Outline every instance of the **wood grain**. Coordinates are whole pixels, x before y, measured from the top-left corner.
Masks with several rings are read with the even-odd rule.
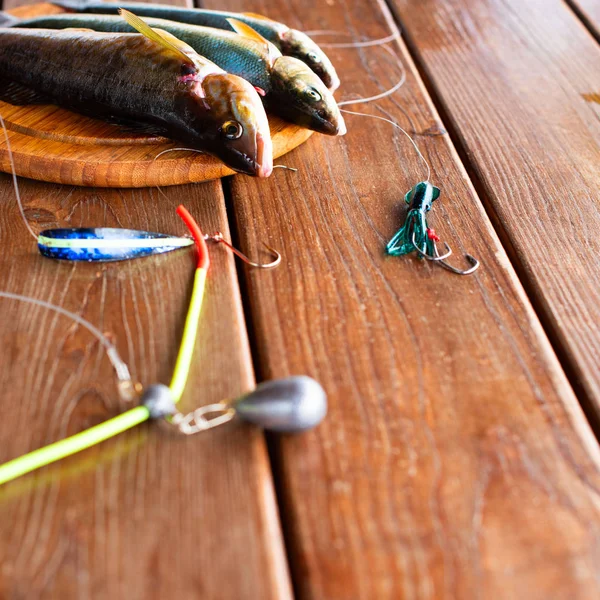
[[[133,187],[164,186],[217,179],[235,173],[215,157],[186,152],[170,153],[156,160],[158,153],[182,145],[162,138],[151,138],[127,133],[115,126],[53,106],[15,106],[0,102],[0,111],[7,124],[16,172],[21,176],[49,182],[88,186],[129,188]],[[271,116],[270,123],[274,157],[278,158],[307,140],[314,133]],[[63,12],[50,4],[36,4],[9,11],[23,18]],[[10,158],[7,149],[3,143],[0,149],[0,170],[10,173]]]
[[[286,161],[300,170],[264,184],[235,178],[230,189],[241,246],[252,249],[262,238],[285,250],[284,266],[265,277],[247,273],[247,288],[261,377],[307,372],[322,381],[330,397],[330,415],[321,427],[305,435],[273,442],[288,551],[297,598],[307,599],[568,598],[598,598],[598,560],[600,532],[598,446],[530,304],[447,135],[433,135],[445,128],[426,94],[403,44],[396,46],[409,70],[407,84],[391,99],[355,109],[393,118],[410,129],[407,113],[419,134],[415,138],[433,167],[432,180],[443,192],[430,216],[432,225],[455,250],[454,261],[469,250],[483,262],[473,277],[461,278],[413,258],[389,258],[382,251],[405,215],[402,197],[425,173],[407,139],[388,124],[348,115],[348,136],[333,141],[315,137]],[[252,9],[297,28],[348,31],[354,40],[388,35],[391,21],[383,5],[362,0],[320,3],[311,10],[300,0],[262,0]],[[391,86],[399,76],[381,48],[330,51],[343,80],[341,97],[370,95]],[[430,1],[411,7],[432,30],[420,37],[437,50],[438,61],[453,53],[453,45],[436,46],[444,19],[431,19],[430,12],[446,3]],[[207,8],[245,9],[242,0],[208,1]],[[513,148],[502,127],[489,136],[497,148]],[[472,75],[453,71],[454,88]],[[477,88],[490,85],[481,73]],[[525,218],[527,210],[519,202],[518,214]],[[461,36],[473,35],[463,26]],[[532,115],[540,107],[530,103]]]
[[[563,2],[486,1],[473,11],[463,2],[433,3],[426,12],[417,1],[399,0],[396,4],[407,34],[432,82],[481,183],[483,193],[533,297],[554,340],[564,356],[584,397],[600,413],[600,273],[597,258],[600,252],[598,194],[600,179],[600,121],[596,106],[582,96],[599,91],[600,48]],[[444,28],[434,25],[444,22]]]
[[[290,598],[290,590],[269,465],[262,435],[254,429],[236,424],[184,440],[150,423],[70,459],[0,487],[0,599],[33,598],[222,599]],[[169,381],[191,292],[194,261],[188,250],[124,263],[103,265],[59,263],[40,257],[19,216],[9,175],[0,175],[1,288],[49,300],[77,312],[110,334],[134,373],[142,382]],[[3,385],[0,426],[0,463],[101,421],[126,408],[117,401],[114,376],[103,350],[87,332],[50,312],[0,299],[0,379]],[[132,191],[75,188],[20,180],[26,212],[35,230],[58,225],[119,226],[176,233],[185,231],[174,210],[182,201],[208,232],[219,229],[229,236],[222,189],[216,182],[167,189],[164,196],[152,189]],[[186,409],[235,395],[255,385],[234,260],[221,246],[211,249],[212,265],[191,379],[183,401]]]

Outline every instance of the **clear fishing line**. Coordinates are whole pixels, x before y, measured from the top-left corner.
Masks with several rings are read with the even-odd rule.
[[[351,104],[367,103],[382,99],[393,94],[403,86],[406,81],[406,70],[403,63],[398,54],[386,46],[382,47],[394,60],[401,74],[400,79],[393,87],[381,93],[374,96],[363,98],[359,98],[352,100],[345,100],[338,103],[338,106],[343,106]]]
[[[103,346],[120,382],[131,382],[131,376],[127,365],[121,358],[116,348],[102,332],[90,322],[78,315],[61,307],[46,301],[10,292],[0,291],[0,297],[19,301],[39,306],[55,312],[71,319],[82,326],[98,339]]]
[[[340,109],[342,112],[355,115],[368,117],[380,120],[389,123],[401,131],[409,140],[413,146],[417,154],[424,164],[427,170],[427,174],[425,182],[429,182],[431,171],[430,165],[423,155],[418,146],[410,134],[405,130],[396,122],[384,117],[379,116],[366,113],[351,111],[344,109]]]
[[[401,73],[401,78],[393,87],[381,93],[374,96],[352,100],[346,100],[338,103],[338,107],[354,104],[368,103],[382,99],[391,95],[401,88],[406,81],[406,71],[404,65],[398,56],[390,48],[384,48],[396,59],[396,63]]]
[[[168,153],[178,151],[187,151],[201,154],[205,154],[205,152],[195,149],[181,147],[179,148],[172,148],[164,150],[159,153],[154,157],[153,161],[154,161],[161,156]]]
[[[162,151],[155,156],[153,160],[154,161],[164,154],[176,151],[185,151],[194,152],[202,154],[205,154],[205,152],[194,149],[180,147],[182,148],[173,148]],[[273,165],[273,169],[277,168],[281,168],[296,172],[298,171],[298,169],[284,165]],[[158,185],[156,187],[165,198],[166,196],[162,191]]]
[[[337,48],[354,48],[371,47],[385,44],[401,38],[400,33],[395,33],[382,38],[358,42],[338,43],[325,43],[319,44],[320,47]],[[343,35],[349,36],[353,35],[347,32],[332,30],[316,30],[314,31],[305,32],[308,36],[329,35]]]
[[[7,147],[13,182],[15,192],[18,204],[19,211],[26,226],[31,235],[37,240],[37,236],[28,221],[26,217],[20,194],[12,151],[6,125],[2,115],[0,115],[0,123],[2,127]]]

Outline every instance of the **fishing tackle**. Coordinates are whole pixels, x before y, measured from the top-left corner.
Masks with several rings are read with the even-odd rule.
[[[184,237],[174,237],[159,233],[117,228],[57,228],[42,231],[37,237],[38,249],[43,256],[56,259],[73,261],[104,262],[126,260],[167,252],[192,245],[194,240]]]
[[[441,266],[459,275],[467,275],[473,273],[479,266],[479,261],[469,254],[464,255],[471,265],[467,270],[461,270],[449,264],[445,260],[453,253],[448,244],[444,242],[446,253],[440,256],[436,244],[440,239],[432,228],[427,225],[426,213],[430,211],[434,201],[440,196],[440,190],[428,181],[422,181],[413,187],[405,196],[405,202],[410,206],[404,224],[386,246],[386,252],[392,256],[402,256],[416,251],[421,257],[435,262]]]
[[[408,138],[427,170],[427,175],[425,180],[418,183],[405,195],[405,201],[410,207],[404,224],[392,238],[386,247],[387,254],[394,256],[402,256],[416,251],[420,257],[433,262],[458,275],[469,275],[476,271],[480,265],[479,261],[470,254],[465,254],[465,258],[471,264],[468,269],[462,270],[447,263],[445,259],[452,255],[452,251],[448,244],[444,242],[447,253],[440,255],[435,243],[441,241],[434,230],[427,225],[426,213],[430,211],[434,201],[440,196],[440,189],[430,184],[431,168],[414,140],[398,123],[384,117],[340,109],[345,113],[373,118],[389,123],[398,129]]]
[[[318,382],[306,376],[290,377],[261,384],[253,391],[233,400],[227,400],[203,406],[187,414],[181,413],[177,408],[185,389],[192,360],[204,294],[205,284],[210,262],[206,244],[206,238],[193,218],[182,205],[176,211],[191,232],[198,255],[193,288],[180,346],[170,386],[158,383],[143,388],[139,383],[132,383],[126,364],[119,358],[115,347],[98,329],[77,315],[45,302],[0,291],[0,296],[17,300],[23,300],[46,307],[73,318],[101,340],[117,370],[120,382],[129,392],[120,395],[128,401],[138,399],[139,405],[101,424],[0,465],[0,485],[27,473],[95,445],[148,420],[164,419],[182,433],[188,435],[208,430],[232,420],[236,415],[242,420],[275,432],[299,432],[314,427],[325,417],[327,410],[326,394]]]
[[[4,132],[15,193],[20,214],[30,234],[36,241],[41,255],[51,258],[74,261],[103,262],[123,260],[167,252],[194,244],[193,240],[185,237],[176,237],[158,233],[114,228],[59,228],[44,230],[38,236],[30,225],[25,214],[19,188],[10,141],[4,120],[0,114],[0,124]]]

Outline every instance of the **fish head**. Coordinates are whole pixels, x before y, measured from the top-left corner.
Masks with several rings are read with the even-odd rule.
[[[340,81],[335,69],[329,58],[316,42],[303,32],[293,29],[289,29],[280,35],[280,40],[281,50],[284,55],[295,57],[307,64],[311,69],[333,93],[340,85]]]
[[[196,98],[200,108],[208,108],[209,124],[209,131],[202,132],[203,137],[212,137],[212,152],[234,170],[246,174],[261,177],[268,177],[273,171],[273,152],[269,124],[265,110],[259,95],[252,85],[241,77],[225,73],[207,75],[202,82],[203,98]]]
[[[328,135],[344,135],[346,131],[345,123],[338,106],[331,92],[320,79],[305,63],[298,59],[290,56],[280,56],[274,63],[271,69],[271,76],[272,88],[269,101],[270,105],[276,113],[289,121],[306,128]]]

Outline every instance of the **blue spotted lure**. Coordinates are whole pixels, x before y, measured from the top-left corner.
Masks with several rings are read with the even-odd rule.
[[[37,237],[38,248],[41,254],[49,258],[73,261],[104,262],[126,260],[158,254],[193,245],[193,239],[186,237],[175,237],[160,233],[116,228],[56,228],[42,231]]]

